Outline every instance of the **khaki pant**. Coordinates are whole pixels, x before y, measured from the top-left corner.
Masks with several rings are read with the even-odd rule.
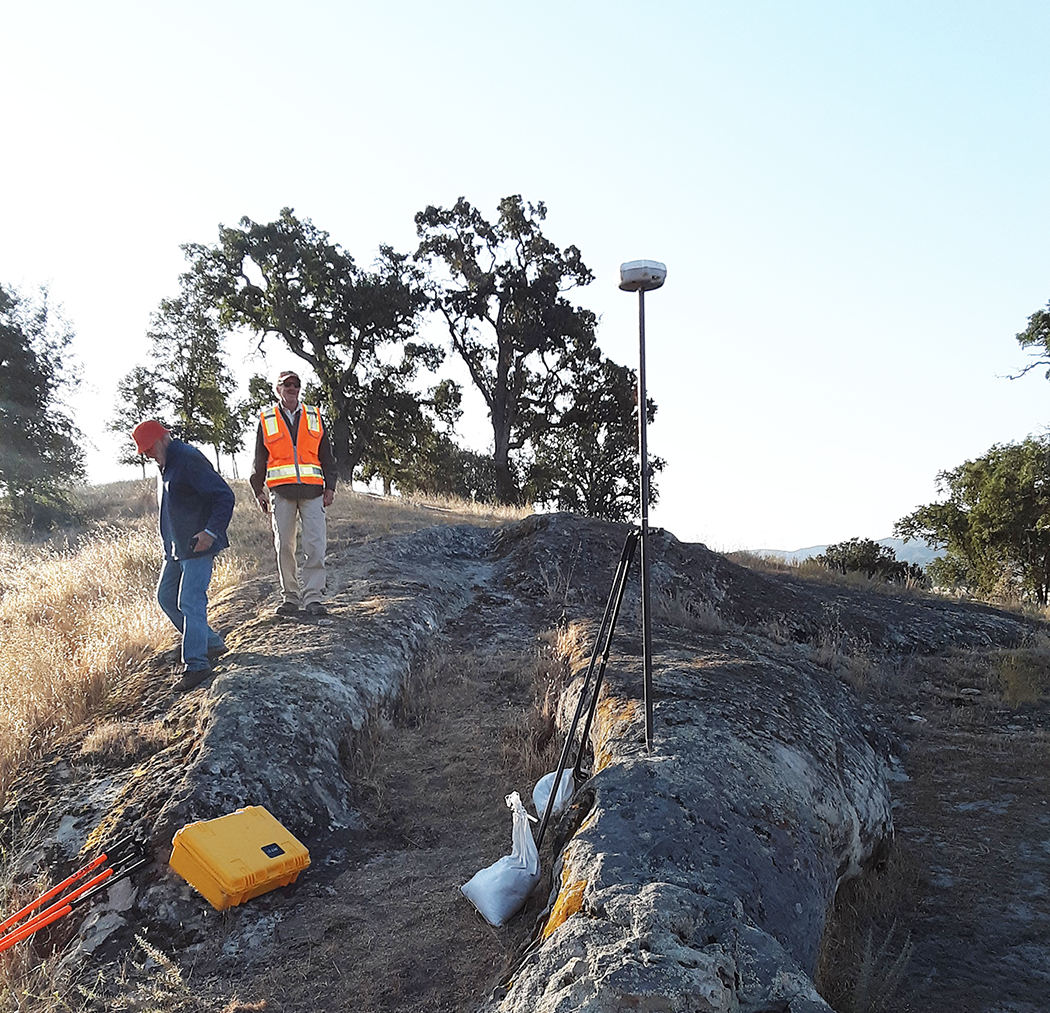
[[[284,602],[304,607],[321,600],[325,590],[326,516],[322,497],[297,500],[271,493],[271,513],[278,572]],[[296,530],[299,517],[302,521],[301,548],[304,559],[301,567],[297,567],[296,552]]]

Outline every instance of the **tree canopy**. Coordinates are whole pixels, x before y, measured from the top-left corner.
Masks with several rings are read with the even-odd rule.
[[[449,210],[431,206],[415,217],[420,244],[413,259],[383,245],[371,269],[364,270],[322,230],[285,207],[277,220],[263,225],[244,217],[235,228],[220,226],[218,243],[183,246],[188,262],[179,297],[163,301],[150,326],[154,367],[137,367],[121,381],[120,393],[136,415],[164,413],[186,438],[232,453],[262,403],[273,403],[272,387],[267,379],[253,376],[247,401],[231,406],[233,386],[221,349],[227,332],[242,327],[257,336],[260,350],[269,337],[278,339],[317,376],[318,388],[302,394],[321,403],[342,478],[382,479],[385,489],[444,492],[518,503],[526,499],[606,518],[627,519],[636,507],[638,495],[637,407],[634,372],[603,358],[595,342],[595,314],[571,303],[563,293],[593,280],[575,245],[560,250],[541,233],[547,210],[516,195],[500,200],[496,222],[488,223],[463,197]],[[444,322],[454,349],[486,404],[494,436],[491,461],[457,446],[453,438],[463,393],[455,381],[436,375],[446,355],[440,346],[418,339],[417,331],[428,309]],[[664,466],[656,457],[650,462],[653,475]]]
[[[163,299],[151,318],[148,334],[151,366],[136,365],[119,381],[117,390],[122,406],[106,427],[125,436],[119,462],[144,464],[145,459],[135,453],[129,434],[142,418],[155,417],[167,423],[182,439],[213,447],[217,468],[222,453],[233,457],[242,448],[248,422],[243,407],[232,400],[236,390],[236,379],[226,363],[223,331],[214,308],[203,302],[199,289],[183,278],[179,296]]]
[[[438,348],[412,340],[425,298],[419,286],[419,272],[408,258],[383,245],[372,271],[364,270],[322,230],[285,207],[276,221],[264,225],[242,217],[238,227],[220,227],[219,242],[213,246],[190,244],[183,247],[191,266],[186,278],[217,311],[223,327],[247,327],[262,339],[270,335],[280,338],[292,354],[310,365],[323,389],[327,403],[329,433],[342,476],[348,480],[371,448],[395,431],[403,431],[404,420],[418,410],[418,399],[409,386],[421,367],[436,368],[443,356]]]
[[[498,500],[509,503],[519,502],[523,498],[513,454],[525,448],[532,437],[556,424],[574,372],[600,359],[595,343],[595,316],[590,311],[572,305],[562,292],[592,282],[593,276],[574,245],[561,250],[543,235],[540,226],[547,216],[544,203],[526,204],[518,194],[500,200],[496,222],[490,223],[462,196],[451,209],[429,206],[415,216],[419,244],[416,259],[442,274],[432,278],[430,306],[443,318],[454,349],[486,403],[493,432],[493,455]]]
[[[1047,366],[1046,377],[1050,380],[1050,302],[1046,309],[1039,309],[1029,317],[1026,329],[1016,335],[1016,339],[1022,348],[1030,350],[1034,360],[1020,372],[1017,376],[1023,375],[1037,366]]]
[[[152,370],[142,365],[136,365],[118,381],[116,391],[118,404],[122,406],[106,424],[106,429],[124,437],[119,445],[118,454],[118,463],[139,466],[145,479],[147,456],[138,454],[130,434],[139,422],[150,417],[162,420],[165,414],[164,400],[158,388],[157,380]]]
[[[217,467],[220,453],[235,454],[243,445],[245,422],[236,405],[230,402],[236,390],[236,380],[226,364],[223,346],[224,336],[214,309],[205,303],[197,289],[183,280],[180,296],[162,300],[147,334],[153,348],[154,376],[172,412],[172,420],[183,439],[214,447]]]
[[[50,306],[46,289],[41,289],[35,299],[25,298],[14,290],[0,287],[0,367],[4,380],[0,402],[0,513],[8,523],[25,530],[45,531],[69,517],[73,509],[67,493],[70,485],[83,478],[84,470],[81,436],[61,398],[78,384],[69,355],[74,333]]]
[[[995,445],[984,455],[937,475],[938,492],[947,495],[944,501],[922,506],[896,524],[894,533],[906,540],[917,538],[945,551],[944,560],[932,563],[928,569],[933,580],[961,585],[983,595],[1009,593],[1045,606],[1050,594],[1050,437],[1042,436],[1014,444]]]
[[[639,499],[638,427],[636,371],[604,358],[597,362],[588,361],[571,373],[568,405],[555,424],[539,430],[534,434],[535,457],[527,473],[526,492],[531,500],[560,509],[616,521],[627,521],[637,514]],[[664,460],[650,456],[649,506],[655,505],[659,494],[653,476],[664,468]],[[651,422],[656,412],[655,402],[647,398],[647,421]]]

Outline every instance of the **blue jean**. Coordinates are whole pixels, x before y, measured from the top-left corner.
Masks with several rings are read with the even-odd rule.
[[[214,557],[210,555],[180,560],[164,559],[157,588],[157,599],[160,606],[182,636],[182,658],[187,670],[211,669],[207,650],[223,646],[223,639],[207,623],[207,593],[212,574]]]

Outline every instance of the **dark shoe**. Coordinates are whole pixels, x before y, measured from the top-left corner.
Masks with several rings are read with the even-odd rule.
[[[313,602],[306,605],[304,611],[311,616],[324,616],[328,614],[327,608],[321,602]]]
[[[284,602],[276,608],[276,615],[287,616],[296,616],[300,614],[300,610],[299,606],[291,602]]]
[[[207,655],[209,659],[216,659],[228,653],[228,648],[224,643],[207,648]]]
[[[189,670],[185,672],[180,680],[175,686],[176,691],[183,692],[190,690],[198,686],[213,674],[212,669],[208,668],[203,669]]]

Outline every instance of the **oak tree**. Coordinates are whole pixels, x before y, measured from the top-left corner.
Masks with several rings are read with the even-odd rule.
[[[144,480],[147,475],[146,469],[148,457],[138,454],[130,434],[140,421],[150,418],[162,420],[165,413],[164,400],[160,392],[157,378],[151,368],[138,364],[117,381],[116,400],[120,407],[106,423],[106,429],[122,437],[118,447],[118,464],[140,466]]]
[[[562,250],[544,236],[540,226],[547,216],[544,203],[526,204],[518,194],[500,200],[495,221],[489,222],[462,196],[451,209],[429,206],[414,217],[420,243],[415,257],[431,270],[430,306],[444,320],[454,351],[461,358],[487,407],[493,434],[493,456],[497,499],[506,503],[518,503],[523,496],[514,456],[528,446],[531,436],[547,427],[569,385],[570,363],[596,358],[594,313],[571,304],[563,292],[594,280],[577,247],[571,245]]]
[[[895,549],[882,545],[870,538],[855,538],[828,546],[824,552],[813,557],[814,562],[842,574],[861,573],[868,578],[903,584],[909,581],[919,584],[926,583],[924,571],[920,566],[897,559]]]
[[[553,423],[534,434],[535,455],[529,469],[526,490],[534,501],[562,509],[615,521],[626,521],[637,515],[640,497],[636,371],[603,358],[597,362],[587,360],[574,366],[569,373],[568,403]],[[656,504],[659,494],[653,477],[664,468],[663,458],[649,457],[649,506]],[[647,423],[655,417],[656,403],[647,398]]]
[[[1021,376],[1037,366],[1047,366],[1046,378],[1050,379],[1050,302],[1046,308],[1038,310],[1029,317],[1026,329],[1016,335],[1016,339],[1022,348],[1029,349],[1033,357],[1032,361],[1015,376]]]
[[[342,478],[349,481],[368,448],[411,402],[411,383],[421,368],[435,369],[443,356],[438,348],[412,340],[424,299],[419,283],[419,271],[408,258],[383,245],[372,270],[364,270],[322,230],[285,207],[276,221],[258,224],[245,216],[236,227],[220,226],[218,242],[213,246],[190,244],[183,247],[191,265],[188,277],[217,311],[223,327],[246,327],[257,335],[261,344],[269,335],[280,339],[291,353],[309,365],[321,385],[328,408],[328,429]]]
[[[1031,437],[1018,444],[995,445],[982,456],[937,475],[938,491],[946,496],[945,500],[922,506],[897,523],[894,533],[906,540],[917,538],[945,551],[944,562],[935,560],[928,570],[935,581],[951,580],[986,596],[1006,590],[1045,606],[1050,595],[1050,437]]]

